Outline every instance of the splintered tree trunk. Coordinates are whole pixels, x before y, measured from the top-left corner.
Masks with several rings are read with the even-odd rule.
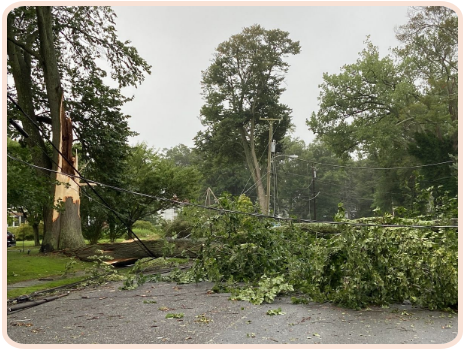
[[[86,245],[85,244],[81,229],[80,206],[79,188],[78,181],[69,176],[64,174],[56,173],[56,179],[58,183],[55,185],[54,198],[54,204],[60,204],[60,208],[53,210],[51,237],[44,238],[43,247],[51,247],[55,249],[76,248]],[[76,169],[75,159],[72,155],[71,147],[72,145],[72,139],[71,120],[64,115],[63,102],[61,104],[61,136],[59,145],[59,149],[64,157],[58,155],[58,167],[61,172],[75,176],[74,166]]]
[[[71,120],[65,116],[63,101],[63,93],[54,44],[52,25],[52,12],[50,6],[36,6],[41,57],[44,75],[52,122],[53,143],[71,163],[71,166],[55,149],[53,157],[56,163],[53,169],[71,175],[71,177],[61,174],[53,174],[52,178],[61,183],[53,186],[55,205],[60,204],[60,211],[55,209],[47,214],[45,231],[41,251],[46,252],[67,248],[75,248],[85,245],[81,230],[79,190],[78,184],[71,178],[75,175],[73,168],[74,160],[71,153],[72,145],[72,139]]]

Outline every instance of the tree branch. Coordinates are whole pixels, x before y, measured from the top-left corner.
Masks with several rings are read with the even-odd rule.
[[[35,52],[27,47],[22,43],[12,38],[8,37],[7,40],[11,42],[32,56],[33,56],[42,63],[43,61],[43,60],[39,53]]]

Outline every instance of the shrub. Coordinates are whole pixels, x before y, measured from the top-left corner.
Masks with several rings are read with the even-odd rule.
[[[95,217],[88,221],[82,220],[82,231],[83,237],[87,240],[89,240],[90,244],[97,244],[99,240],[103,238],[105,225],[106,225],[104,217]]]
[[[175,235],[179,238],[183,238],[187,236],[191,233],[193,226],[193,225],[189,220],[182,216],[178,216],[172,221],[168,221],[164,228],[164,233],[166,237],[169,237]]]
[[[150,232],[155,233],[157,232],[157,227],[156,229],[155,225],[148,221],[138,220],[133,225],[133,230],[135,229],[139,229]]]
[[[34,234],[33,227],[27,223],[23,223],[18,227],[9,227],[8,230],[9,231],[16,235],[16,240],[21,240],[19,241],[28,240],[34,240]],[[44,229],[43,223],[39,223],[39,236],[43,236],[43,227]]]

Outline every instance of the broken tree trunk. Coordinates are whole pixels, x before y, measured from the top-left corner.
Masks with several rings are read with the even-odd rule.
[[[137,240],[125,242],[117,243],[96,244],[72,250],[71,249],[63,250],[66,255],[74,256],[84,261],[93,261],[89,257],[96,255],[104,255],[112,257],[115,260],[135,260],[152,256]],[[144,240],[144,245],[153,253],[155,257],[171,257],[184,258],[188,257],[193,258],[197,257],[199,251],[202,245],[201,243],[186,239],[177,239],[175,240],[167,240],[167,242],[160,240]],[[166,249],[170,246],[170,250]]]
[[[75,167],[71,152],[73,139],[72,135],[71,120],[65,116],[60,72],[56,49],[56,39],[53,32],[54,20],[51,6],[36,6],[38,35],[42,69],[43,69],[45,85],[52,124],[52,141],[56,148],[53,152],[54,170],[69,174],[70,176],[57,173],[52,179],[60,183],[52,189],[54,196],[54,206],[60,205],[59,211],[54,207],[53,211],[46,210],[44,237],[41,248],[41,252],[49,252],[59,249],[80,247],[85,244],[81,229],[81,223],[79,209],[80,205],[78,184],[73,180],[75,175],[73,167]]]
[[[75,159],[72,155],[72,126],[71,119],[65,115],[63,103],[63,93],[62,95],[60,109],[60,135],[58,148],[61,153],[58,157],[58,171],[55,175],[57,183],[55,184],[54,195],[54,205],[59,204],[59,208],[54,208],[53,211],[51,235],[44,236],[42,247],[43,251],[52,251],[56,249],[74,248],[81,247],[85,245],[81,230],[80,205],[80,199],[78,179],[74,178],[76,174],[77,165]]]

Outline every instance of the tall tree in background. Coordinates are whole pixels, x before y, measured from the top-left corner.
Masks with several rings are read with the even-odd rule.
[[[274,139],[280,141],[291,126],[290,117],[291,109],[279,101],[281,93],[285,90],[282,83],[289,66],[284,60],[288,55],[297,55],[300,51],[299,42],[294,42],[288,37],[289,33],[277,29],[267,30],[258,25],[252,25],[218,46],[212,64],[203,72],[202,85],[205,104],[201,110],[201,122],[208,128],[196,136],[196,147],[207,157],[216,154],[230,162],[246,162],[252,178],[255,184],[261,209],[264,213],[268,202],[262,181],[263,175],[258,155],[268,144],[269,123],[261,119],[282,119],[274,127]]]
[[[422,7],[413,9],[408,24],[398,28],[397,37],[406,45],[394,50],[394,54],[381,58],[377,48],[369,41],[356,63],[343,66],[340,74],[324,75],[324,81],[321,85],[320,108],[308,121],[310,128],[339,155],[347,156],[355,152],[378,167],[397,168],[381,172],[375,198],[376,204],[387,210],[394,205],[406,205],[405,198],[395,195],[401,193],[405,183],[413,177],[412,170],[404,170],[399,167],[440,163],[455,159],[457,152],[457,59],[458,52],[457,39],[457,16],[453,11],[443,7]],[[448,164],[441,164],[434,167],[425,168],[425,186],[444,184],[446,189],[453,193],[457,192],[457,185]],[[394,195],[387,198],[387,192]]]
[[[394,51],[403,61],[403,73],[415,77],[421,93],[418,103],[411,110],[411,118],[415,123],[416,129],[409,147],[409,152],[423,163],[443,162],[450,155],[454,159],[458,153],[458,17],[452,9],[440,6],[411,7],[409,22],[405,25],[398,27],[396,31],[396,36],[404,46]],[[435,168],[421,171],[427,184],[434,185],[441,185],[452,194],[456,194],[458,190],[457,181],[451,173],[450,165],[445,165]]]
[[[120,87],[139,84],[150,70],[150,66],[138,55],[136,49],[118,40],[114,24],[115,16],[110,7],[49,7],[45,6],[31,7],[27,6],[16,8],[9,13],[7,19],[7,35],[8,71],[13,79],[13,84],[9,84],[8,90],[17,100],[22,108],[36,124],[47,121],[52,125],[42,125],[52,136],[53,144],[59,146],[59,131],[62,127],[60,120],[60,108],[63,95],[67,109],[74,122],[73,126],[82,148],[82,161],[94,165],[94,171],[100,174],[117,174],[118,164],[124,157],[127,137],[131,134],[126,123],[127,116],[122,115],[119,109],[127,99],[120,94],[118,89],[111,89],[104,85],[102,80],[106,75],[106,71],[98,67],[99,58],[105,56],[110,67],[112,77]],[[46,206],[44,210],[44,219],[45,227],[43,252],[82,244],[82,236],[79,230],[70,234],[66,224],[54,234],[53,229],[52,207]],[[47,153],[42,136],[28,119],[17,113],[12,113],[19,118],[30,136],[26,141],[36,165],[49,169],[57,170],[58,158],[57,151],[52,155]],[[51,188],[51,193],[55,193],[55,188]],[[101,130],[105,130],[101,137]]]
[[[318,86],[321,87],[319,112],[313,113],[308,122],[311,130],[319,136],[337,155],[346,156],[353,152],[359,152],[363,155],[370,155],[381,162],[391,162],[388,156],[396,154],[398,150],[405,150],[407,146],[406,128],[401,124],[406,117],[407,107],[415,101],[417,93],[415,89],[414,82],[400,72],[393,60],[389,56],[381,58],[377,47],[367,40],[367,47],[360,54],[360,58],[353,64],[343,65],[341,73],[332,75],[324,74],[323,83]]]
[[[422,101],[427,105],[435,104],[436,108],[441,107],[446,116],[437,114],[426,117],[434,127],[439,140],[444,135],[453,135],[457,137],[457,129],[458,113],[458,18],[454,10],[441,6],[428,6],[426,7],[412,7],[409,14],[411,20],[405,25],[399,26],[396,31],[396,38],[405,45],[395,51],[404,60],[405,74],[414,74],[424,93],[428,96],[430,101]],[[441,123],[448,117],[452,123]]]

